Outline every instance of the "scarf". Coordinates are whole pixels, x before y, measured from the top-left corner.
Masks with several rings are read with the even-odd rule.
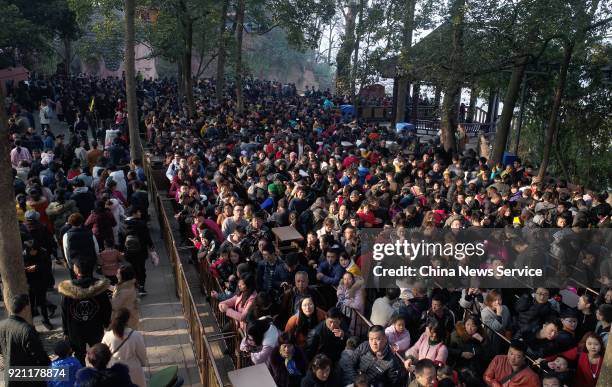
[[[285,364],[287,371],[289,375],[300,376],[301,374],[298,368],[294,359],[292,358],[289,358],[285,359]]]

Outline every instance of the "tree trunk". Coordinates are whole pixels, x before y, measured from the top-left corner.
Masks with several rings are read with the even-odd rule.
[[[226,54],[226,22],[229,5],[229,0],[223,0],[219,24],[219,42],[216,77],[216,97],[217,103],[221,102],[223,98],[225,86],[225,76]]]
[[[242,59],[242,48],[243,40],[245,4],[245,0],[239,0],[236,14],[237,28],[237,37],[235,78],[237,113],[242,114],[244,110],[243,85],[242,82],[243,78]]]
[[[72,42],[70,38],[68,37],[64,37],[63,40],[64,47],[65,61],[65,76],[68,78],[70,75],[71,69],[70,71],[70,66],[72,59]]]
[[[466,122],[469,123],[473,123],[475,115],[477,102],[478,90],[476,86],[473,86],[470,90],[470,99],[467,113],[467,117]]]
[[[454,85],[452,85],[446,89],[442,103],[441,126],[441,142],[446,152],[455,152],[456,150],[455,132],[458,124],[458,102],[461,88]]]
[[[358,67],[358,60],[360,41],[362,36],[361,32],[363,28],[362,24],[363,20],[364,0],[361,0],[359,4],[358,19],[358,23],[356,27],[356,32],[353,56],[351,76],[351,99],[354,101],[356,86]]]
[[[420,86],[419,82],[415,81],[412,85],[412,100],[410,112],[410,122],[416,125],[416,123],[418,119],[418,104],[419,100]]]
[[[357,14],[357,3],[351,3],[345,15],[345,32],[342,38],[342,42],[336,57],[336,94],[341,95],[351,95],[350,89],[351,85],[351,58],[355,45],[355,22]]]
[[[396,106],[395,117],[395,123],[401,122],[405,121],[407,99],[408,93],[408,89],[410,85],[407,77],[401,77],[396,80],[398,85],[397,90]]]
[[[455,69],[460,58],[463,54],[463,34],[465,10],[465,0],[455,0],[452,6],[451,13],[452,35],[452,51],[450,61],[450,66],[451,70],[447,75],[444,97],[442,106],[441,123],[441,142],[446,152],[456,152],[455,132],[457,127],[458,111],[458,104],[461,92],[461,80],[453,69]]]
[[[555,151],[558,162],[564,177],[568,182],[571,181],[569,173],[564,160],[563,159],[561,148],[558,135],[557,137],[556,135],[555,142]],[[559,125],[559,123],[556,124]],[[558,128],[557,131],[558,133]]]
[[[327,64],[330,65],[331,65],[331,60],[332,46],[334,41],[333,36],[333,32],[335,25],[336,24],[332,24],[331,26],[330,24],[330,30],[328,38],[328,45],[327,60]]]
[[[550,158],[551,150],[554,143],[554,139],[558,122],[558,116],[562,98],[566,83],[568,70],[572,55],[575,41],[566,41],[564,44],[564,58],[561,67],[556,87],[548,125],[546,129],[544,144],[544,148],[542,154],[542,160],[538,174],[538,178],[543,179],[546,173]]]
[[[496,127],[495,138],[495,142],[493,148],[492,156],[488,162],[491,167],[502,161],[502,157],[506,147],[515,105],[519,94],[520,88],[527,62],[527,56],[523,57],[519,58],[513,69],[504,100],[502,113]]]
[[[495,119],[493,118],[496,113],[494,106],[495,104],[495,96],[496,96],[494,87],[489,90],[489,94],[487,104],[487,112],[485,120],[486,123],[490,123]]]
[[[526,100],[525,102],[526,84],[527,81],[525,73],[523,79],[521,86],[520,105],[519,115],[517,121],[516,132],[516,136],[514,148],[513,153],[518,156],[518,152],[520,143],[520,138],[522,127]]]
[[[597,386],[603,387],[612,385],[612,346],[607,346],[605,352],[604,359],[598,380]]]
[[[177,58],[177,97],[178,109],[181,110],[182,108],[182,102],[184,94],[184,90],[183,69],[183,62],[182,57]]]
[[[10,145],[8,140],[6,124],[8,120],[4,104],[5,99],[3,90],[0,85],[0,133],[4,133],[0,137],[0,162],[5,173],[0,173],[0,186],[5,188],[0,190],[0,203],[4,203],[0,208],[0,216],[2,220],[0,224],[0,275],[3,285],[3,298],[8,314],[12,313],[10,300],[16,295],[27,294],[29,289],[26,278],[21,248],[21,238],[15,208],[15,199],[13,187],[13,175],[9,172],[11,168],[10,159]],[[32,319],[30,314],[26,319],[31,323]]]
[[[195,104],[193,92],[192,63],[193,26],[193,19],[185,12],[183,15],[183,22],[184,44],[183,73],[185,93],[189,117],[194,117],[195,113]]]
[[[435,111],[439,110],[440,106],[441,96],[441,87],[439,86],[435,86],[434,97],[434,108],[437,110]]]
[[[396,103],[396,111],[395,122],[401,122],[405,121],[406,102],[409,82],[407,73],[409,72],[409,57],[412,44],[414,25],[415,5],[417,0],[408,0],[406,4],[404,19],[402,46],[398,64],[399,76],[399,82],[398,93]]]
[[[125,59],[125,68],[126,94],[128,114],[128,122],[130,145],[130,156],[132,160],[140,158],[141,152],[138,123],[138,115],[136,89],[135,58],[135,0],[125,0],[125,28],[126,32]]]

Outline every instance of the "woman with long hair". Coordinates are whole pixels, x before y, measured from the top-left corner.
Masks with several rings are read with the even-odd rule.
[[[605,349],[605,346],[601,338],[596,334],[592,332],[587,332],[577,346],[567,351],[541,359],[536,360],[537,365],[543,360],[552,361],[560,355],[575,364],[574,386],[587,387],[595,387],[603,365]]]
[[[255,364],[267,363],[272,353],[278,342],[278,338],[281,333],[271,321],[271,319],[255,320],[248,324],[244,339],[242,341],[240,347],[241,351],[248,352],[250,355],[251,361]]]
[[[112,355],[111,360],[111,364],[118,363],[122,363],[128,366],[130,377],[133,383],[141,387],[146,387],[145,375],[143,367],[147,366],[148,361],[143,337],[141,333],[128,327],[128,322],[130,318],[130,312],[125,308],[121,308],[116,313],[109,326],[110,330],[106,332],[101,342],[108,346]]]
[[[301,387],[332,387],[341,385],[339,375],[333,371],[333,364],[330,358],[324,354],[315,355],[305,376],[301,382]]]
[[[244,330],[246,326],[246,320],[249,309],[255,299],[257,293],[255,289],[255,278],[251,275],[247,275],[238,280],[238,293],[229,299],[219,303],[219,310],[227,316],[233,319],[240,328]]]
[[[463,321],[458,322],[454,331],[452,332],[448,349],[450,359],[449,362],[453,364],[456,369],[468,368],[478,374],[484,373],[483,360],[483,350],[485,343],[485,333],[482,324],[478,315],[468,314]]]
[[[125,264],[120,266],[116,274],[118,282],[113,291],[111,303],[113,316],[117,314],[120,309],[124,308],[130,310],[130,318],[128,322],[128,326],[133,329],[137,329],[139,323],[140,307],[138,296],[138,291],[133,267],[129,264]]]
[[[419,360],[425,359],[429,359],[439,364],[445,364],[448,356],[448,350],[444,342],[446,336],[445,327],[435,319],[431,317],[427,323],[425,331],[410,349],[406,351],[405,355],[407,359],[404,363],[407,369]]]
[[[298,310],[298,313],[290,317],[285,327],[285,332],[290,333],[295,337],[295,342],[298,347],[303,348],[306,342],[306,339],[310,330],[315,328],[319,323],[325,319],[325,312],[321,309],[316,307],[313,298],[309,297],[305,297],[300,302]]]

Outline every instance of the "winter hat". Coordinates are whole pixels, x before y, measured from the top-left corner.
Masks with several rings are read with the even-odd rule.
[[[40,218],[40,214],[37,211],[33,210],[28,210],[27,212],[26,210],[25,216],[24,214],[26,220],[31,221],[35,221],[39,219]]]

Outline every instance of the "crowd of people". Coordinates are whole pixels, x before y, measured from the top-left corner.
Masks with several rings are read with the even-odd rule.
[[[9,135],[13,146],[10,155],[14,178],[15,206],[21,234],[24,264],[30,292],[8,301],[12,315],[0,326],[0,349],[4,358],[5,373],[9,366],[45,366],[69,370],[70,376],[64,380],[49,382],[50,386],[146,386],[144,371],[147,361],[143,336],[139,331],[139,298],[146,295],[146,260],[156,257],[147,222],[149,199],[141,161],[129,158],[128,145],[121,136],[107,145],[97,129],[89,102],[96,99],[97,113],[123,131],[126,107],[121,100],[122,82],[117,79],[55,78],[44,82],[30,82],[30,88],[21,84],[7,99]],[[50,331],[55,329],[50,319],[60,310],[63,336],[55,345],[51,361],[33,327],[26,320],[30,306],[34,318],[41,317],[43,326]],[[61,297],[61,305],[53,305],[47,298],[48,291],[57,291]],[[65,270],[70,279],[56,282],[54,276],[54,271]],[[30,100],[37,96],[42,97],[40,105]],[[107,99],[114,103],[107,111]],[[44,83],[44,92],[36,88]],[[32,111],[32,105],[39,107],[38,111]],[[39,114],[36,122],[33,114]]]
[[[529,257],[532,231],[554,227],[556,239],[573,241],[578,229],[609,229],[611,208],[606,193],[600,193],[551,177],[537,179],[533,166],[516,159],[512,164],[491,166],[474,150],[446,153],[436,138],[425,141],[412,132],[397,133],[373,122],[342,122],[338,107],[346,99],[313,89],[300,96],[293,85],[250,79],[245,82],[245,110],[239,113],[230,83],[222,101],[215,101],[215,81],[207,79],[194,82],[195,106],[190,110],[180,99],[176,83],[167,79],[138,81],[139,119],[149,158],[162,161],[183,244],[194,249],[193,262],[219,281],[220,288],[207,296],[229,322],[223,329],[240,331],[244,337],[239,348],[254,364],[266,364],[278,386],[527,386],[596,386],[612,321],[611,259],[609,237],[587,247],[574,244],[574,255],[564,258],[562,268],[594,274],[580,279],[589,287],[558,289],[539,287],[495,288],[410,286],[370,287],[371,254],[362,250],[361,236],[370,229],[397,232],[408,229],[460,229],[519,228],[527,230],[520,239],[486,246],[486,266],[504,264],[512,248]],[[10,154],[15,176],[16,209],[21,223],[25,262],[31,289],[29,297],[47,323],[47,312],[53,312],[44,295],[53,282],[49,271],[54,257],[69,269],[73,279],[59,283],[64,332],[81,365],[86,355],[93,367],[77,372],[76,379],[109,373],[119,380],[127,373],[120,365],[107,368],[109,359],[127,365],[132,382],[141,385],[140,367],[146,363],[137,333],[137,295],[145,295],[146,261],[152,246],[147,227],[148,201],[141,160],[129,160],[122,79],[86,77],[51,82],[53,94],[40,108],[41,125],[58,110],[55,100],[77,108],[68,143],[47,126],[40,135],[16,96],[9,102],[9,128],[14,147]],[[105,106],[97,115],[114,123],[120,134],[110,141],[104,141],[83,105],[93,97]],[[272,228],[291,226],[304,237],[287,251],[279,249]],[[366,316],[372,325],[364,332],[357,329],[356,318]],[[122,357],[114,351],[131,337],[129,353]],[[112,299],[107,294],[111,282],[114,289]],[[49,358],[37,352],[38,362]],[[437,257],[443,264],[453,257]]]

